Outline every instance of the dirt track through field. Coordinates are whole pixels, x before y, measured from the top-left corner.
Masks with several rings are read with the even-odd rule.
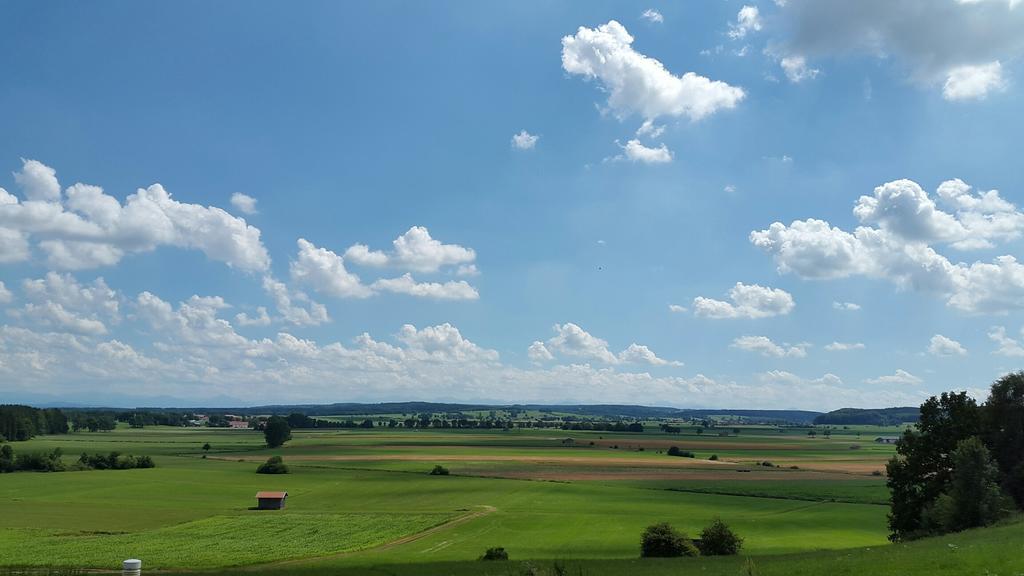
[[[341,558],[364,552],[373,551],[378,552],[387,550],[422,539],[440,532],[445,531],[465,523],[485,516],[497,511],[495,507],[488,505],[481,505],[479,510],[465,514],[423,531],[413,534],[372,547],[354,551],[343,552],[321,556],[317,556],[293,559],[253,566],[254,569],[300,564],[309,562]]]

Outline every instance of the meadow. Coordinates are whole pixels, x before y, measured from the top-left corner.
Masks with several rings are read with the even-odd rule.
[[[664,520],[695,537],[712,518],[720,517],[744,537],[743,558],[753,557],[763,574],[784,563],[813,562],[814,554],[829,554],[854,566],[860,557],[915,549],[887,544],[884,466],[894,446],[874,443],[875,436],[896,434],[898,430],[851,427],[809,437],[806,429],[753,426],[728,427],[722,434],[664,434],[651,425],[645,433],[515,429],[509,430],[358,429],[293,431],[294,439],[279,449],[266,449],[261,433],[244,430],[154,427],[42,437],[14,444],[17,451],[62,448],[69,462],[82,452],[117,452],[153,456],[155,469],[0,474],[0,565],[43,565],[111,569],[126,557],[141,557],[146,568],[189,570],[232,567],[284,573],[503,574],[502,570],[530,570],[516,561],[548,566],[562,561],[581,574],[634,573],[642,529]],[[255,511],[254,493],[259,490],[287,490],[290,498],[284,511]],[[741,559],[701,558],[703,573],[739,573]],[[290,475],[256,475],[256,465],[272,455],[284,456]],[[514,561],[484,568],[476,559],[490,546],[505,547]],[[643,560],[646,574],[674,564]],[[668,456],[672,445],[694,453],[694,458]],[[450,469],[451,476],[428,475],[437,463]],[[1020,536],[1019,524],[997,529]]]

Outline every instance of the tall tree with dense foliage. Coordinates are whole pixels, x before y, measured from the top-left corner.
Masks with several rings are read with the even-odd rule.
[[[964,392],[949,392],[928,399],[921,407],[921,416],[916,428],[906,430],[897,445],[897,455],[887,464],[888,484],[891,495],[891,510],[889,516],[890,540],[897,541],[915,537],[923,531],[922,512],[933,504],[946,489],[951,481],[953,468],[952,455],[959,442],[981,433],[981,411],[975,401]]]
[[[1013,502],[1002,490],[999,484],[999,471],[989,451],[979,437],[971,437],[960,442],[951,455],[952,463],[951,481],[948,488],[922,513],[922,524],[924,529],[930,532],[943,533],[988,525],[1007,515],[1013,508]]]
[[[264,433],[267,446],[273,448],[280,447],[287,441],[291,439],[291,429],[286,418],[278,416],[272,416],[267,421],[264,429]]]
[[[1018,507],[1024,508],[1024,370],[1003,376],[994,383],[984,409],[984,439],[998,465],[1002,478],[1002,486],[1014,499]]]

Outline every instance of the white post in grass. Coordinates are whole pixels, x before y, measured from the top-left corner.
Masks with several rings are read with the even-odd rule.
[[[123,560],[122,567],[122,576],[140,576],[142,563],[141,560],[134,559]]]

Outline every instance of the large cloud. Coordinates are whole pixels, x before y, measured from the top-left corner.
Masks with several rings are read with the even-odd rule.
[[[379,279],[370,285],[363,284],[357,275],[348,271],[344,265],[344,258],[327,249],[318,247],[304,239],[298,239],[299,252],[297,259],[290,264],[291,280],[311,287],[319,293],[336,297],[357,298],[366,298],[378,292],[388,292],[441,300],[475,300],[479,298],[477,290],[464,280],[440,282],[418,282],[408,273],[396,278]],[[425,228],[415,227],[395,241],[395,253],[372,252],[362,245],[353,246],[346,253],[345,257],[365,264],[384,265],[388,263],[420,269],[436,269],[443,265],[460,265],[456,272],[465,276],[477,273],[474,265],[463,263],[476,256],[471,250],[452,245],[444,245],[431,238]]]
[[[12,316],[25,318],[35,323],[78,334],[100,335],[108,333],[107,323],[117,324],[121,320],[120,307],[121,297],[104,282],[103,278],[98,278],[88,285],[83,285],[70,275],[50,272],[43,278],[23,281],[23,289],[27,302],[22,309],[12,311]]]
[[[297,259],[290,264],[290,272],[293,281],[308,285],[320,293],[338,297],[366,298],[372,295],[372,289],[362,284],[359,276],[346,270],[342,257],[327,249],[318,247],[301,237],[297,242],[299,250]]]
[[[944,97],[951,100],[977,99],[1003,87],[1000,60],[1009,60],[1024,54],[1024,8],[1016,1],[902,0],[788,0],[781,9],[776,24],[772,51],[778,54],[817,58],[861,54],[894,60],[914,80],[923,84],[941,86]]]
[[[743,90],[721,81],[714,81],[691,72],[677,76],[668,71],[660,61],[640,53],[632,47],[634,39],[619,22],[612,20],[595,28],[580,27],[575,34],[562,38],[562,67],[568,73],[598,80],[608,95],[608,106],[619,116],[638,114],[647,120],[662,116],[683,117],[696,121],[720,110],[733,108],[746,96]]]
[[[937,191],[941,201],[955,209],[954,213],[942,212],[917,184],[906,179],[877,187],[873,196],[862,196],[853,211],[862,221],[879,227],[859,226],[851,233],[818,219],[799,220],[787,225],[776,222],[766,229],[751,232],[749,241],[773,255],[781,273],[793,273],[805,278],[838,278],[861,276],[888,279],[901,288],[937,293],[945,297],[949,306],[971,313],[999,313],[1024,308],[1024,266],[1011,255],[999,256],[990,262],[954,263],[931,246],[945,244],[960,250],[992,247],[995,243],[1019,238],[1024,227],[1024,217],[1016,207],[1002,199],[996,191],[972,194],[969,186],[958,180],[945,181]]]
[[[165,246],[200,250],[212,259],[245,271],[264,271],[269,268],[270,258],[260,239],[260,230],[219,208],[178,202],[158,183],[130,195],[123,204],[96,186],[77,184],[69,186],[62,197],[54,170],[34,160],[26,160],[21,171],[14,175],[25,195],[24,202],[0,188],[0,245],[7,248],[3,261],[27,260],[30,256],[29,242],[34,239],[52,268],[73,270],[115,265],[128,253],[146,252]]]

